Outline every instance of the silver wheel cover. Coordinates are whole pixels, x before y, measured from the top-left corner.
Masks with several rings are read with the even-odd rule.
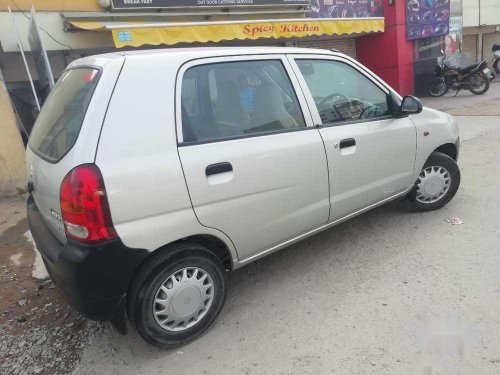
[[[206,271],[197,267],[187,267],[176,271],[165,279],[157,291],[153,303],[153,316],[160,327],[168,331],[182,331],[191,327],[200,321],[210,309],[214,296],[214,284],[212,279]]]
[[[448,170],[441,166],[430,166],[422,170],[417,181],[417,185],[416,200],[421,203],[428,204],[437,202],[445,196],[449,190],[451,182],[451,178]]]

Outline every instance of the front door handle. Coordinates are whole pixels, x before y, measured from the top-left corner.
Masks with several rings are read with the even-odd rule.
[[[356,144],[356,142],[354,138],[349,138],[340,141],[340,149],[355,146]]]
[[[207,165],[205,172],[207,177],[208,176],[218,174],[226,172],[230,172],[233,170],[232,165],[228,162],[223,162],[221,163],[212,164],[208,166]]]

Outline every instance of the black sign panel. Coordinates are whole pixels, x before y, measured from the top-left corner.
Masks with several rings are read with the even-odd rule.
[[[248,6],[248,7],[255,6],[309,6],[310,0],[112,0],[112,9],[131,9],[152,8],[201,7],[221,7]]]

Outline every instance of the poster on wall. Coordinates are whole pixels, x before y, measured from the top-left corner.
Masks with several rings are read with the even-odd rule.
[[[358,18],[383,17],[383,0],[310,0],[310,9],[309,17],[316,18]]]
[[[309,0],[111,0],[112,9],[134,9],[157,8],[176,8],[180,7],[184,8],[189,7],[215,7],[226,8],[224,7],[244,6],[248,7],[255,6],[305,6],[309,5]]]
[[[450,0],[406,0],[406,20],[407,40],[412,40],[431,37],[444,36],[449,33],[450,9]]]
[[[449,34],[445,38],[445,52],[446,56],[454,55],[460,53],[460,48],[462,41],[462,17],[450,17],[449,26]]]

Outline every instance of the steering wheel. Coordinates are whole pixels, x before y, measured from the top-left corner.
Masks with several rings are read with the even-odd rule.
[[[382,106],[379,104],[371,104],[364,108],[361,112],[359,116],[359,119],[367,119],[381,116],[385,114],[386,113],[386,109]]]
[[[345,100],[343,101],[351,104],[351,100],[345,95],[338,93],[332,93],[323,98],[319,104],[318,105],[318,109],[324,108],[328,108],[327,103],[329,100],[334,99],[332,105],[333,103],[332,107],[335,111],[340,120],[345,120],[335,103],[336,103],[341,99]]]

